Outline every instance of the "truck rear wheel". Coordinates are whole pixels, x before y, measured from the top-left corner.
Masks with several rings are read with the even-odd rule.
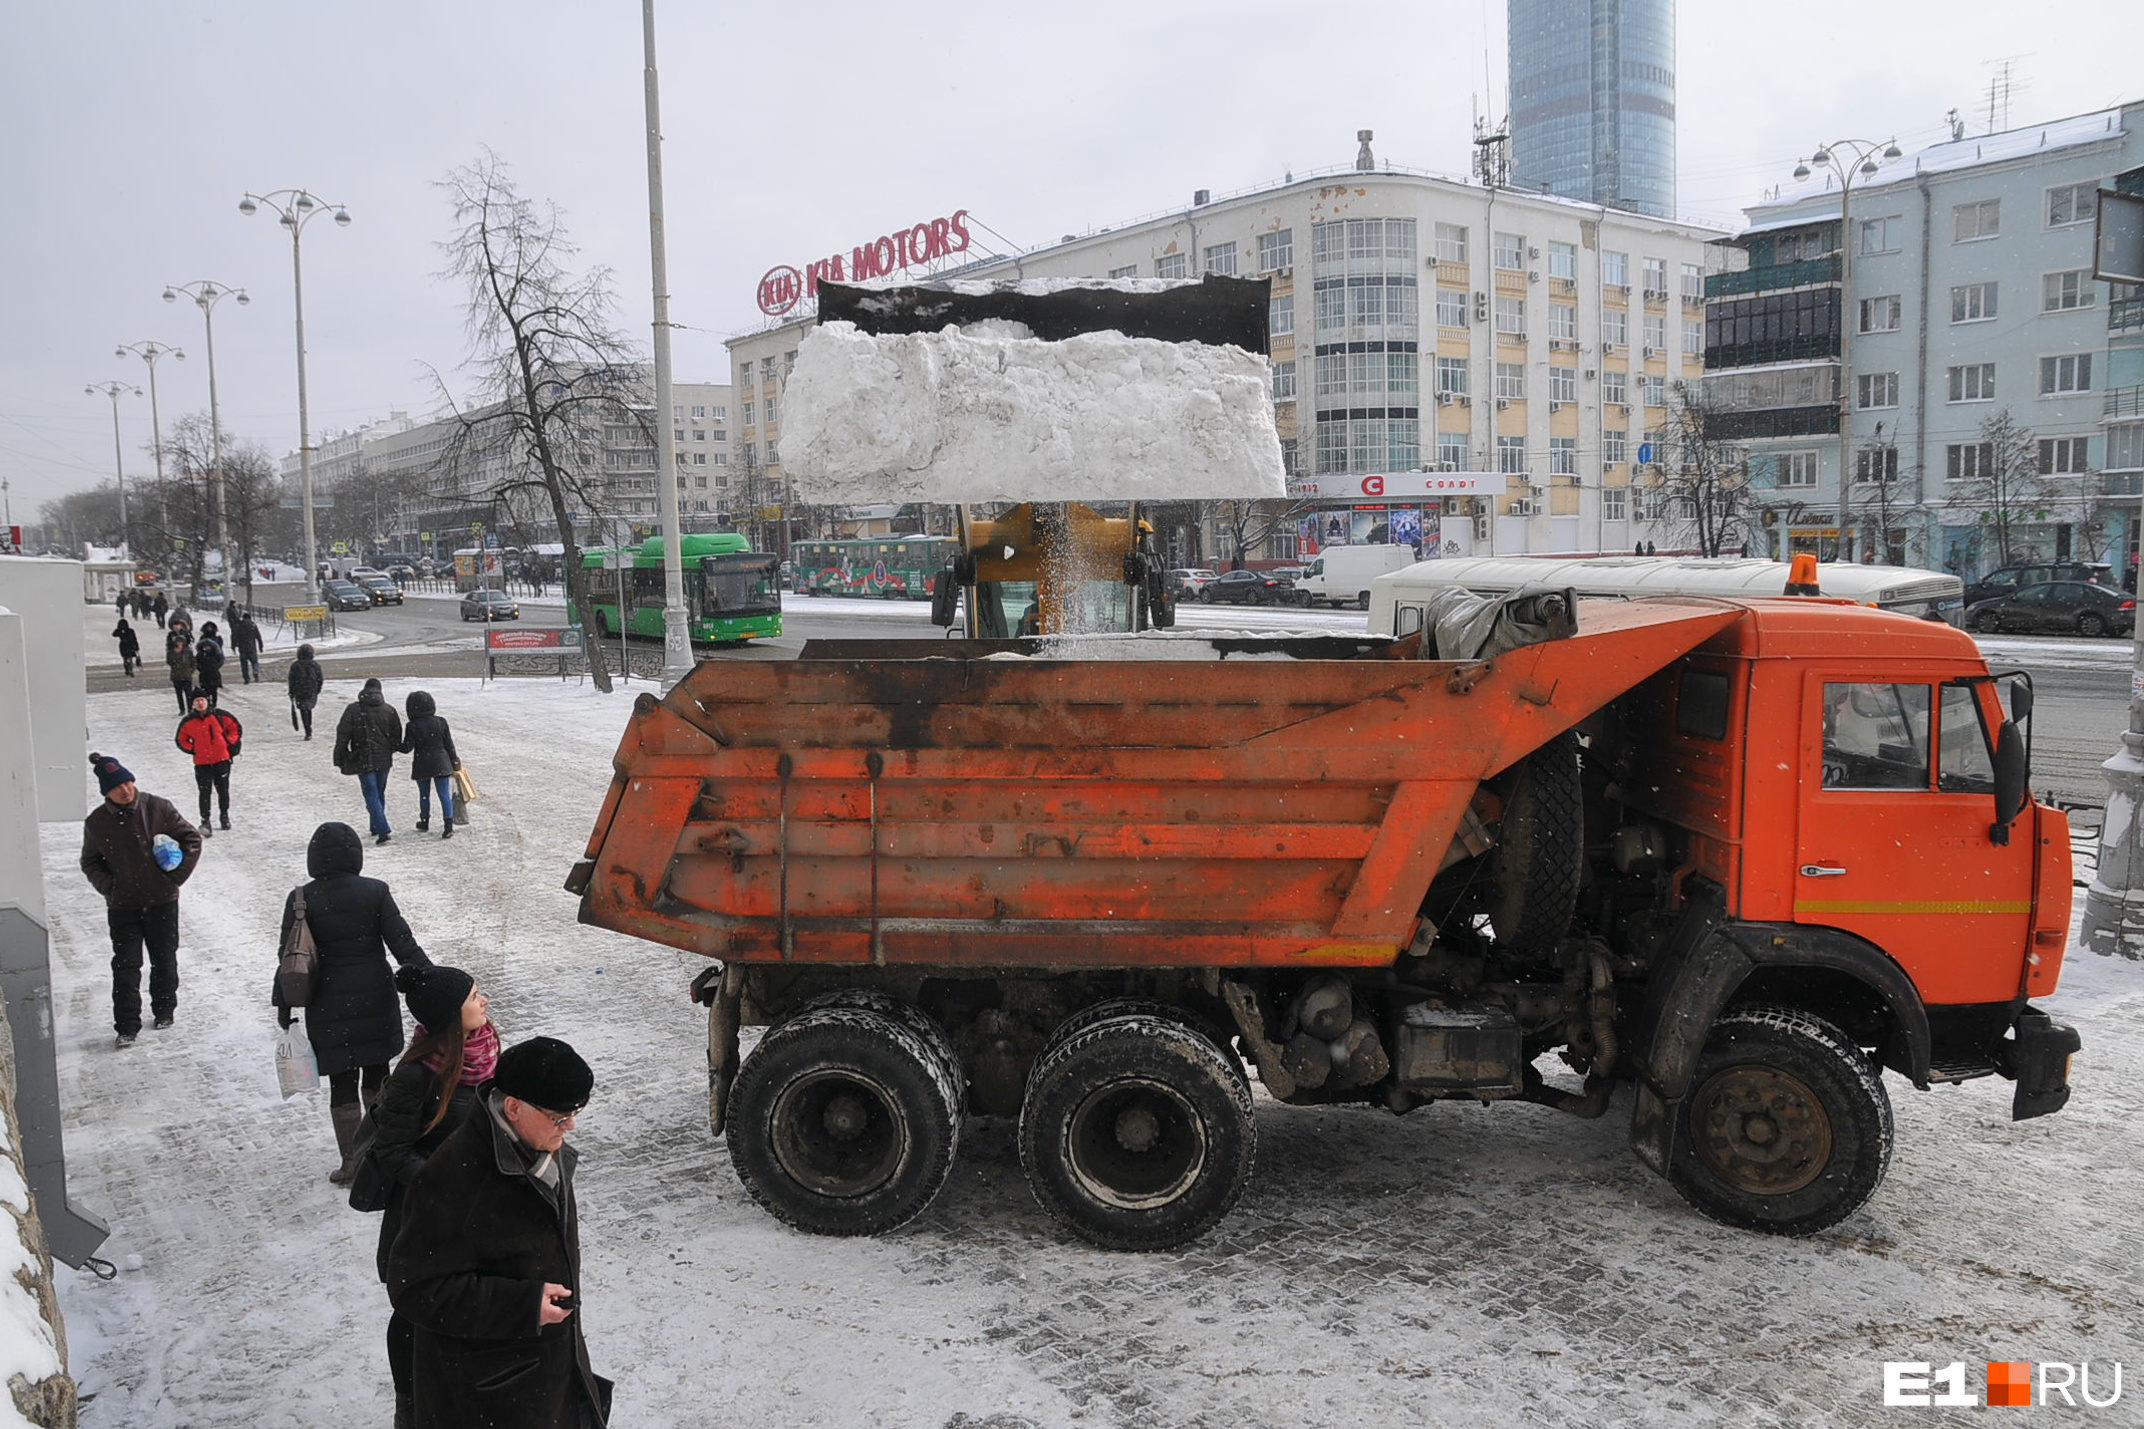
[[[1718,1020],[1681,1109],[1672,1179],[1683,1196],[1706,1215],[1733,1226],[1785,1235],[1804,1235],[1828,1228],[1864,1205],[1884,1178],[1892,1148],[1893,1122],[1889,1099],[1874,1068],[1855,1041],[1825,1020],[1792,1008],[1759,1007],[1731,1010]]]
[[[1030,1075],[1018,1125],[1021,1160],[1038,1203],[1085,1240],[1107,1249],[1152,1250],[1181,1244],[1208,1231],[1232,1210],[1255,1162],[1256,1127],[1248,1085],[1240,1068],[1205,1035],[1169,1017],[1114,1016],[1076,1031],[1039,1060]]]
[[[897,1229],[925,1209],[949,1176],[961,1131],[961,1108],[950,1069],[926,1040],[896,1016],[872,1007],[827,1006],[801,1013],[769,1030],[740,1068],[730,1097],[727,1138],[734,1166],[746,1189],[769,1214],[802,1230],[829,1235],[874,1235]]]
[[[942,1026],[920,1007],[891,994],[870,988],[846,988],[822,995],[811,1000],[803,1010],[807,1012],[828,1007],[860,1009],[880,1014],[899,1022],[925,1044],[947,1075],[949,1092],[957,1106],[964,1104],[960,1094],[965,1085],[965,1074],[957,1053]]]
[[[1583,868],[1583,798],[1576,736],[1568,732],[1533,752],[1500,784],[1504,807],[1496,847],[1491,853],[1487,912],[1499,943],[1515,951],[1538,952],[1551,949],[1566,932],[1575,913]]]
[[[1089,1005],[1071,1014],[1055,1028],[1036,1059],[1038,1067],[1066,1042],[1088,1028],[1116,1018],[1141,1017],[1157,1019],[1185,1027],[1212,1042],[1249,1093],[1249,1079],[1241,1061],[1230,1046],[1228,1037],[1188,1010],[1150,998],[1120,997]]]

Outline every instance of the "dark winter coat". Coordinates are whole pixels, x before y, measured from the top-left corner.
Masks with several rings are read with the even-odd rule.
[[[409,695],[407,707],[410,718],[399,751],[413,754],[411,777],[417,781],[451,775],[460,765],[448,722],[435,713],[436,703],[428,693],[420,691]]]
[[[322,1075],[388,1063],[404,1046],[402,1008],[387,959],[389,952],[402,964],[429,964],[384,881],[361,876],[364,844],[354,828],[333,822],[317,828],[308,847],[307,922],[318,950],[319,974],[311,1003],[304,1011],[307,1032]],[[294,916],[295,892],[287,895],[277,947],[286,946]],[[287,1012],[278,989],[273,1000],[279,1012]]]
[[[418,1060],[397,1067],[384,1086],[372,1111],[376,1129],[372,1155],[388,1182],[388,1200],[383,1215],[376,1257],[378,1276],[383,1283],[387,1280],[390,1253],[403,1221],[403,1208],[408,1189],[431,1154],[457,1130],[475,1104],[474,1087],[459,1083],[452,1089],[447,1112],[436,1126],[428,1126],[438,1104],[437,1073]]]
[[[286,685],[291,701],[302,706],[308,706],[317,700],[324,684],[324,674],[317,661],[309,655],[301,654],[290,667],[286,675]]]
[[[193,764],[198,767],[226,762],[238,756],[243,735],[242,727],[235,715],[223,710],[211,710],[204,713],[189,713],[179,722],[174,739],[176,747],[192,756]]]
[[[581,1429],[585,1407],[600,1426],[609,1386],[590,1369],[579,1308],[557,1325],[538,1324],[544,1284],[555,1282],[578,1294],[580,1255],[572,1179],[577,1153],[567,1145],[557,1154],[558,1185],[547,1188],[530,1170],[530,1155],[492,1112],[487,1089],[462,1124],[425,1163],[408,1192],[402,1229],[390,1253],[387,1283],[391,1303],[414,1327],[416,1429]]]
[[[151,613],[161,621],[170,607],[165,596],[160,591],[154,599],[150,607]]]
[[[182,635],[175,639],[167,638],[167,665],[171,683],[192,686],[196,675],[196,659],[191,641]]]
[[[113,910],[137,910],[178,901],[179,889],[197,867],[203,846],[200,834],[167,799],[139,790],[132,805],[123,807],[105,799],[84,819],[84,840],[78,866]],[[168,874],[157,866],[153,852],[153,838],[165,833],[177,841],[184,855],[181,863]]]
[[[221,686],[221,672],[225,659],[223,647],[220,641],[213,637],[203,636],[197,644],[195,651],[196,683],[198,688],[207,691],[218,691]]]
[[[250,617],[240,616],[232,622],[232,637],[236,650],[243,655],[259,656],[264,646],[264,638],[257,624]]]
[[[123,658],[139,658],[140,644],[137,632],[123,620],[112,633],[117,638],[119,651]]]
[[[385,701],[377,680],[367,680],[358,700],[345,708],[338,722],[334,752],[335,767],[347,776],[370,771],[389,772],[402,740],[400,716]]]

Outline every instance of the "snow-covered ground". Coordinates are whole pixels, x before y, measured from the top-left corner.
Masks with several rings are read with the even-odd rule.
[[[322,638],[300,636],[281,622],[261,622],[264,644],[263,657],[291,653],[301,644],[311,643],[317,652],[347,650],[381,641],[383,635],[344,626],[334,635]],[[121,669],[123,664],[113,632],[118,614],[109,606],[90,606],[85,613],[85,665],[98,669]],[[141,657],[150,666],[145,675],[162,679],[164,630],[150,617],[129,616],[141,646]],[[227,679],[238,681],[238,663],[235,650],[227,650]],[[196,619],[214,619],[222,631],[226,622],[213,611]]]
[[[1059,1427],[1454,1425],[1878,1425],[1896,1420],[1881,1404],[1884,1359],[2126,1361],[2123,1406],[2072,1420],[2134,1425],[2144,1344],[2134,1245],[2144,1206],[2136,1127],[2144,1104],[2144,966],[2077,955],[2052,1005],[2083,1031],[2073,1105],[2059,1116],[2012,1124],[2003,1082],[1918,1093],[1889,1077],[1900,1129],[1890,1180],[1867,1208],[1828,1234],[1792,1242],[1707,1223],[1629,1155],[1626,1098],[1595,1123],[1530,1106],[1429,1108],[1410,1116],[1261,1104],[1259,1169],[1238,1211],[1208,1238],[1168,1255],[1109,1255],[1067,1238],[1028,1197],[1006,1123],[973,1121],[949,1188],[916,1224],[884,1240],[822,1240],[783,1230],[748,1201],[705,1123],[704,1018],[685,996],[699,959],[579,925],[562,884],[598,810],[629,699],[550,679],[428,681],[484,798],[452,843],[411,833],[412,784],[393,781],[394,842],[366,852],[433,956],[474,970],[509,1041],[540,1032],[566,1037],[595,1065],[598,1092],[580,1127],[586,1328],[597,1369],[619,1379],[619,1425]],[[229,692],[253,732],[234,777],[234,831],[217,834],[185,895],[179,1024],[114,1053],[102,906],[76,870],[77,828],[42,829],[54,948],[54,1007],[74,1199],[110,1220],[116,1281],[58,1271],[85,1427],[386,1424],[385,1300],[372,1271],[377,1218],[351,1212],[323,1177],[334,1159],[324,1093],[283,1102],[275,1091],[268,998],[278,911],[318,820],[363,821],[356,786],[277,718],[281,693]],[[91,696],[89,740],[189,810],[193,783],[170,739],[169,695],[157,687]],[[353,686],[331,684],[321,710],[328,723]]]

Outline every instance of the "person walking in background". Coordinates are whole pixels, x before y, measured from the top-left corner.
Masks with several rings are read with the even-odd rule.
[[[385,808],[384,793],[388,776],[402,740],[401,722],[395,711],[386,703],[378,678],[367,679],[356,702],[346,706],[339,719],[333,756],[337,769],[358,778],[367,807],[369,827],[378,845],[388,842],[392,832]]]
[[[299,647],[296,657],[286,675],[286,687],[294,713],[293,728],[297,727],[297,717],[302,716],[304,739],[311,740],[313,733],[313,712],[324,683],[324,673],[316,661],[314,647],[308,643]]]
[[[415,691],[406,698],[405,707],[408,719],[399,752],[413,754],[411,773],[419,795],[420,809],[416,829],[420,832],[428,831],[433,789],[437,790],[443,823],[442,838],[451,838],[454,830],[452,774],[461,767],[447,720],[437,714],[435,700],[425,691]]]
[[[426,1160],[466,1119],[476,1100],[476,1088],[494,1075],[499,1053],[499,1036],[487,1017],[489,1002],[469,974],[459,969],[437,965],[401,967],[394,978],[415,1023],[408,1046],[373,1106],[372,1162],[386,1182],[387,1193],[376,1253],[376,1267],[381,1284],[387,1283],[390,1253],[401,1228],[405,1195]],[[413,1422],[413,1326],[399,1311],[391,1311],[387,1332],[387,1354],[395,1395],[395,1426],[405,1429]]]
[[[230,777],[232,761],[239,755],[243,732],[239,721],[230,713],[212,709],[205,694],[196,691],[188,715],[180,721],[173,740],[178,748],[192,756],[199,798],[200,832],[204,838],[211,836],[210,805],[212,789],[218,798],[222,830],[230,831]]]
[[[165,628],[167,611],[169,607],[166,597],[162,591],[158,591],[151,605],[150,609],[159,628]]]
[[[307,850],[306,918],[318,953],[318,974],[308,1006],[303,1009],[307,1034],[320,1072],[330,1080],[330,1116],[341,1161],[328,1179],[339,1186],[351,1180],[355,1139],[365,1108],[378,1096],[391,1060],[405,1045],[389,955],[403,965],[429,966],[431,961],[414,937],[385,882],[363,876],[363,839],[348,825],[333,821],[317,826]],[[296,889],[286,897],[277,948],[286,947],[295,917]],[[295,1017],[275,983],[272,997],[281,1027],[288,1028]]]
[[[195,647],[196,691],[206,696],[210,709],[217,707],[222,686],[222,671],[225,660],[224,647],[214,622],[204,622],[201,636]]]
[[[253,683],[260,678],[260,658],[264,645],[264,638],[258,625],[249,614],[241,610],[232,620],[231,631],[233,643],[239,658],[243,683]]]
[[[123,620],[128,612],[130,603],[130,592],[121,589],[116,596],[116,613]]]
[[[466,1429],[479,1424],[519,1429],[599,1429],[609,1421],[611,1383],[593,1373],[578,1315],[579,1221],[572,1183],[578,1154],[564,1140],[593,1089],[593,1072],[568,1044],[538,1036],[506,1049],[467,1119],[433,1154],[411,1183],[403,1209],[403,1226],[389,1254],[388,1287],[391,1303],[413,1326],[414,1425],[419,1429]]]
[[[203,846],[201,836],[168,800],[138,790],[134,776],[115,758],[92,752],[90,762],[104,800],[85,819],[79,868],[106,902],[112,957],[115,1048],[132,1047],[141,1027],[141,971],[145,946],[150,964],[149,991],[155,1028],[172,1027],[178,991],[179,890],[197,867]]]
[[[173,687],[182,715],[190,709],[196,673],[196,657],[189,633],[175,621],[166,629],[166,656],[168,677]]]
[[[117,641],[126,676],[133,677],[140,658],[140,645],[138,636],[123,614],[112,633]]]

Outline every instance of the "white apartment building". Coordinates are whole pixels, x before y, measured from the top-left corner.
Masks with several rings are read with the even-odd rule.
[[[1701,370],[1705,266],[1719,231],[1580,202],[1373,165],[1317,175],[1211,200],[1202,190],[1190,207],[959,268],[957,277],[1191,278],[1214,273],[1271,280],[1270,349],[1279,433],[1296,487],[1354,484],[1349,499],[1316,498],[1298,528],[1247,554],[1255,559],[1303,555],[1323,544],[1415,537],[1426,554],[1623,551],[1648,538],[1666,547],[1680,524],[1632,475],[1638,448],[1679,384]],[[733,341],[739,467],[778,478],[782,386],[811,319],[801,317]],[[1427,469],[1500,473],[1500,488],[1478,497],[1385,499],[1386,478]],[[1201,552],[1174,546],[1172,559],[1229,557],[1206,531]]]

